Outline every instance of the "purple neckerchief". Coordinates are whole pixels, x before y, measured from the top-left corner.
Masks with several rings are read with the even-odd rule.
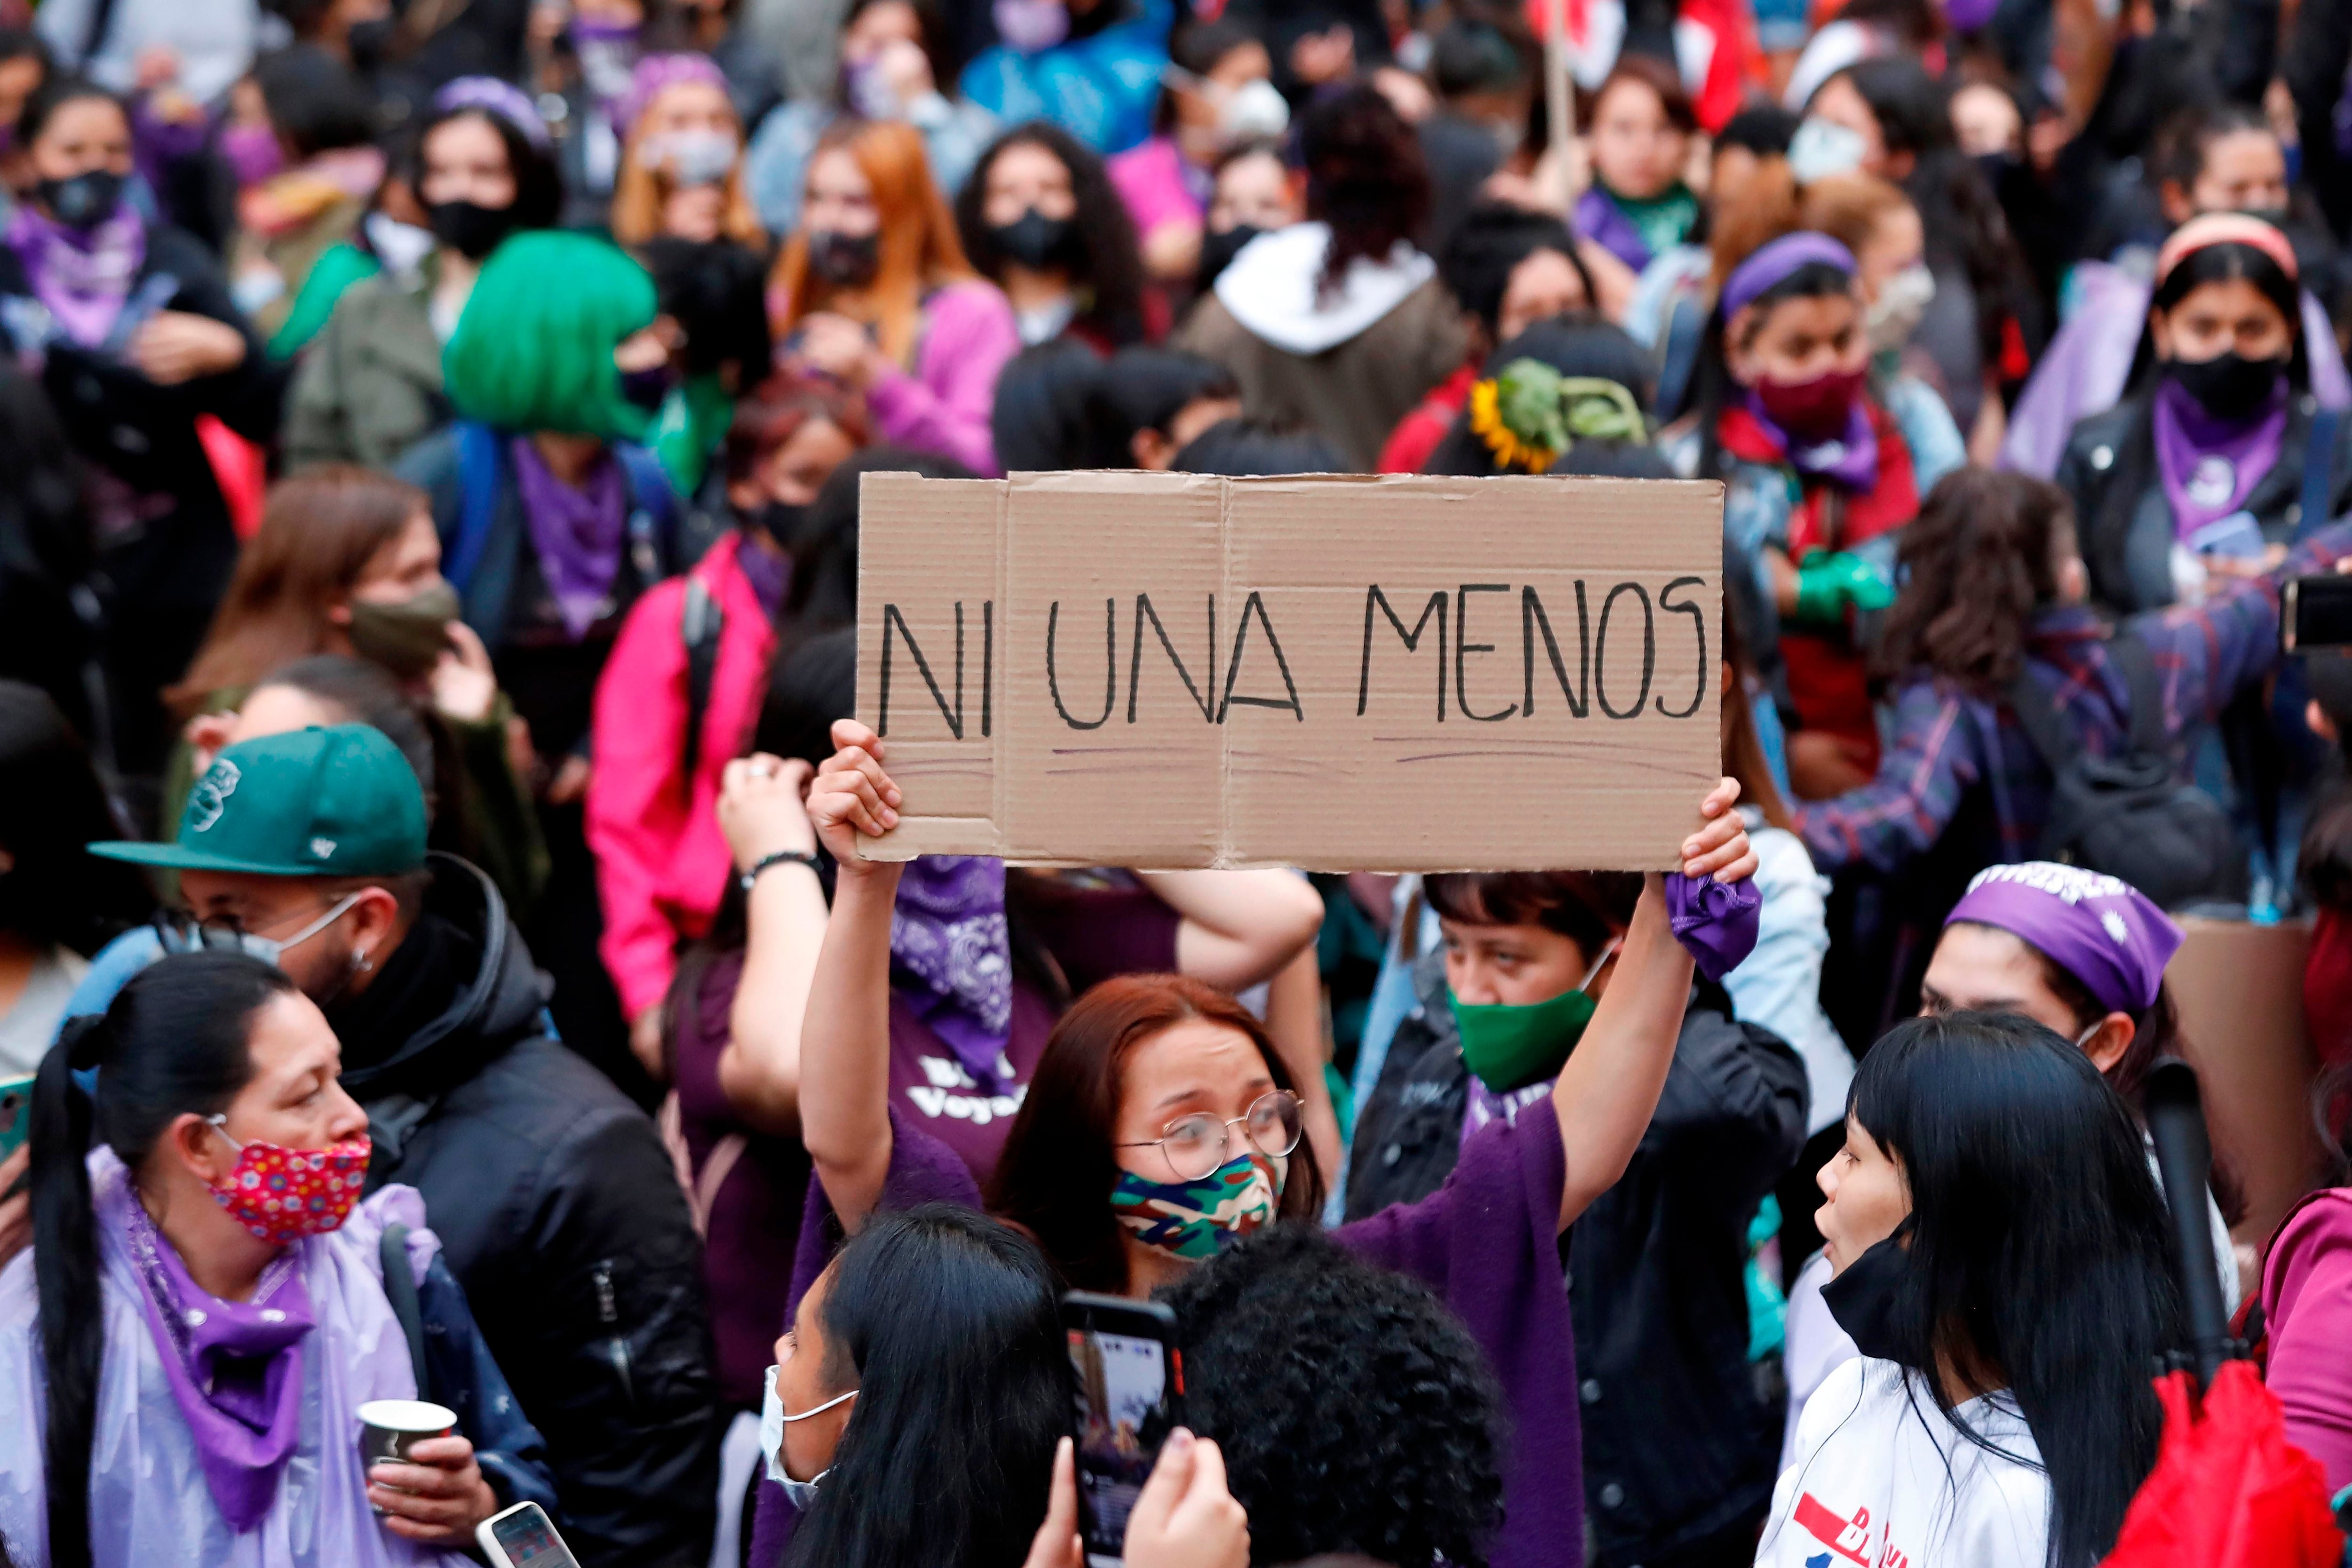
[[[738,544],[735,562],[768,618],[772,622],[782,605],[791,580],[792,563],[789,557],[753,540],[747,531]]]
[[[264,1268],[250,1302],[225,1301],[194,1283],[173,1245],[156,1228],[127,1183],[116,1190],[131,1258],[142,1285],[141,1301],[175,1403],[190,1428],[207,1488],[230,1529],[241,1534],[254,1528],[271,1509],[280,1472],[299,1442],[304,1380],[302,1342],[316,1325],[314,1308],[303,1277],[306,1244],[292,1244]]]
[[[2224,421],[2212,416],[2184,388],[2168,377],[2161,382],[2154,398],[2151,422],[2160,479],[2173,510],[2177,539],[2185,542],[2201,527],[2242,510],[2246,498],[2277,461],[2287,417],[2288,388],[2283,376],[2261,412],[2243,419]]]
[[[579,640],[606,611],[620,562],[629,501],[623,466],[607,454],[588,474],[585,489],[573,489],[552,474],[528,437],[517,437],[510,445],[522,508],[543,576],[570,637]]]
[[[1654,258],[1639,229],[1597,183],[1588,187],[1572,209],[1570,227],[1578,237],[1593,241],[1638,273],[1646,268]]]
[[[1862,396],[1857,395],[1850,410],[1847,428],[1843,437],[1801,444],[1769,417],[1758,394],[1751,388],[1744,394],[1744,408],[1759,426],[1780,444],[1790,464],[1804,478],[1831,479],[1854,494],[1866,494],[1875,488],[1878,477],[1878,445]]]
[[[1002,1081],[998,1067],[1009,1039],[1012,984],[1003,862],[989,857],[926,856],[910,862],[901,879],[894,908],[890,944],[893,970],[924,1021],[946,1042],[967,1071],[992,1093]]]
[[[5,241],[20,257],[32,291],[68,337],[86,349],[105,343],[131,292],[145,257],[145,224],[127,203],[86,235],[58,223],[25,203],[18,205],[6,231]]]

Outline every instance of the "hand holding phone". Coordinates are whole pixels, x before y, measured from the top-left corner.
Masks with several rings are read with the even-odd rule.
[[[477,1530],[477,1543],[494,1568],[581,1568],[545,1512],[538,1504],[527,1501],[504,1510],[481,1523]]]
[[[1180,1428],[1171,1433],[1129,1517],[1122,1546],[1126,1568],[1247,1568],[1250,1539],[1246,1510],[1229,1494],[1222,1454],[1216,1444]],[[1057,1449],[1047,1518],[1036,1535],[1024,1568],[1081,1568],[1085,1557],[1078,1532],[1078,1506],[1073,1444],[1065,1437]]]
[[[1085,1292],[1068,1292],[1062,1299],[1062,1319],[1072,1363],[1076,1474],[1080,1522],[1087,1568],[1118,1568],[1129,1516],[1168,1434],[1174,1428],[1183,1384],[1173,1311],[1161,1304]]]

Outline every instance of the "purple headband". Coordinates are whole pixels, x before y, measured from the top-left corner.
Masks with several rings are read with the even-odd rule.
[[[636,61],[629,89],[615,104],[613,120],[616,130],[625,138],[656,96],[669,87],[688,82],[705,83],[726,92],[730,84],[722,70],[707,56],[699,53],[677,52],[648,55]]]
[[[2112,1011],[2138,1014],[2155,1004],[2167,963],[2184,940],[2182,930],[2137,889],[2113,877],[2043,860],[1988,868],[1976,875],[1946,922],[1972,921],[2008,931],[2033,946],[2081,983],[2100,1004]]]
[[[1826,235],[1810,230],[1788,234],[1758,248],[1730,274],[1723,289],[1720,306],[1727,320],[1808,263],[1826,263],[1852,278],[1857,268],[1849,248]]]
[[[525,93],[507,81],[484,75],[452,79],[436,92],[430,103],[436,114],[467,109],[483,110],[512,125],[534,147],[545,151],[551,143],[547,123]]]

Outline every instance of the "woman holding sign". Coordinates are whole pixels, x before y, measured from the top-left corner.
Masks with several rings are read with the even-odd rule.
[[[1580,1468],[1573,1328],[1559,1276],[1559,1237],[1624,1170],[1647,1127],[1672,1062],[1694,964],[1668,926],[1671,903],[1686,927],[1682,939],[1717,973],[1744,954],[1755,937],[1754,860],[1727,779],[1700,804],[1705,824],[1683,843],[1682,879],[1650,879],[1624,934],[1612,983],[1551,1093],[1472,1133],[1448,1182],[1423,1203],[1391,1207],[1337,1234],[1358,1255],[1420,1279],[1469,1326],[1512,1398],[1516,1439],[1507,1482],[1507,1519],[1490,1560],[1507,1568],[1580,1559],[1582,1489],[1560,1481]],[[1070,1286],[1142,1296],[1277,1216],[1307,1221],[1321,1210],[1323,1176],[1303,1129],[1293,1076],[1256,1021],[1223,994],[1176,976],[1131,976],[1102,984],[1077,1001],[1050,1037],[992,1184],[990,1208],[1032,1233]],[[800,1099],[803,1141],[834,1211],[853,1229],[902,1184],[943,1163],[887,1099],[890,916],[903,866],[861,858],[858,843],[895,826],[901,795],[885,770],[885,745],[864,725],[845,721],[810,797],[810,816],[842,872],[802,1029]]]

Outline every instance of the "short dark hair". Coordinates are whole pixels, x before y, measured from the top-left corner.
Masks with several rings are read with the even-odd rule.
[[[1454,20],[1439,30],[1431,42],[1429,74],[1434,91],[1448,99],[1477,91],[1508,92],[1529,85],[1535,75],[1528,50],[1519,38],[1488,19],[1471,17]]]
[[[1291,429],[1265,421],[1239,417],[1223,420],[1201,434],[1178,453],[1172,465],[1177,471],[1237,477],[1349,472],[1353,466],[1328,437],[1312,429]]]
[[[1588,305],[1597,302],[1596,291],[1568,226],[1555,216],[1501,202],[1483,202],[1468,210],[1449,239],[1439,260],[1439,273],[1463,309],[1484,323],[1491,342],[1512,271],[1530,256],[1541,250],[1553,250],[1567,259],[1583,282]]]
[[[1501,1518],[1500,1394],[1480,1349],[1460,1321],[1414,1280],[1361,1260],[1311,1225],[1278,1224],[1244,1239],[1158,1294],[1176,1312],[1188,1375],[1185,1415],[1194,1430],[1220,1444],[1232,1492],[1248,1511],[1254,1562],[1289,1563],[1324,1552],[1358,1552],[1400,1568],[1445,1563],[1479,1568]]]
[[[298,689],[340,709],[349,721],[374,728],[390,740],[411,767],[428,803],[436,800],[438,783],[432,737],[413,703],[382,668],[363,659],[346,655],[324,654],[307,657],[274,668],[253,685],[253,690],[274,687]]]
[[[1166,433],[1171,423],[1191,404],[1204,399],[1238,399],[1241,391],[1232,373],[1224,365],[1193,353],[1165,348],[1135,347],[1122,350],[1109,360],[1103,392],[1128,437],[1144,429]]]
[[[252,73],[264,101],[270,124],[292,159],[299,161],[330,150],[367,145],[375,132],[371,96],[346,65],[321,47],[299,42],[261,57]]]
[[[1463,925],[1482,926],[1532,924],[1570,938],[1588,954],[1596,954],[1610,939],[1629,927],[1643,883],[1640,872],[1556,871],[1433,874],[1423,880],[1424,897],[1442,918]]]

